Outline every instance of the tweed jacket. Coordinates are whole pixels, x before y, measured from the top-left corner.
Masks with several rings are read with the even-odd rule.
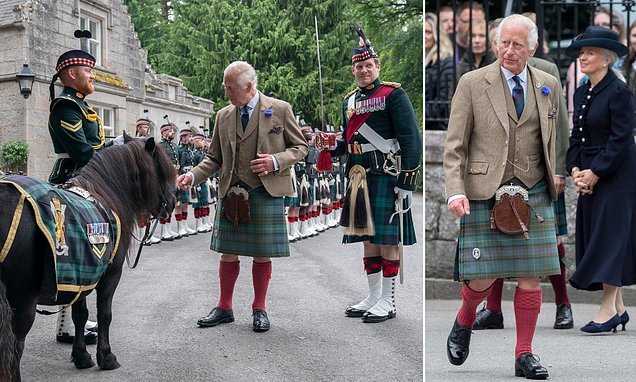
[[[259,113],[258,124],[253,131],[249,125],[243,134],[242,139],[257,138],[256,152],[249,155],[250,160],[256,159],[257,154],[272,154],[278,162],[279,170],[260,177],[261,182],[269,194],[274,197],[280,197],[293,194],[293,188],[290,169],[296,162],[304,158],[308,149],[308,145],[301,132],[289,103],[266,96],[260,92],[260,99],[253,113]],[[219,187],[219,197],[223,198],[231,184],[233,169],[237,168],[249,170],[250,164],[247,160],[242,162],[235,158],[237,139],[237,128],[241,130],[239,108],[230,104],[219,111],[216,116],[213,135],[209,150],[201,162],[191,171],[194,175],[193,184],[198,184],[218,171],[220,172]],[[271,110],[271,115],[266,115],[265,110]]]
[[[509,120],[506,99],[510,94],[508,86],[503,80],[499,61],[488,66],[465,74],[460,80],[451,104],[451,111],[444,155],[444,171],[446,182],[446,197],[462,194],[467,196],[469,200],[486,200],[492,198],[503,179],[509,147]],[[539,114],[543,156],[546,168],[546,179],[552,199],[557,197],[554,181],[556,154],[556,123],[558,114],[558,100],[557,95],[560,90],[554,77],[538,69],[528,66],[528,76],[532,78],[535,87],[528,87],[528,92],[533,91],[536,99],[536,105],[526,104],[526,107],[536,107]]]

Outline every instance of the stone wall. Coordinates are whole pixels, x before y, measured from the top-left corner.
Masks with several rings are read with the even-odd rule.
[[[443,148],[446,135],[446,131],[425,131],[425,213],[426,225],[425,238],[425,253],[426,257],[425,278],[432,278],[452,279],[456,244],[456,239],[459,232],[459,218],[454,217],[448,210],[446,206],[444,190],[444,177],[442,165],[443,159]],[[562,237],[566,250],[566,258],[565,262],[568,266],[570,274],[574,269],[574,230],[577,195],[569,177],[566,192],[566,205],[568,220],[568,235]]]

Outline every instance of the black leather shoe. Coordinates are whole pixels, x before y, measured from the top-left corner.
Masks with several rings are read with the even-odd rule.
[[[570,329],[574,327],[571,306],[566,304],[558,304],[556,310],[556,316],[554,325],[554,329]]]
[[[253,310],[253,330],[256,332],[267,332],[270,328],[270,322],[267,315],[266,311],[260,310]]]
[[[497,313],[493,311],[486,308],[484,308],[477,312],[475,323],[474,322],[472,330],[495,329],[504,329],[503,320],[503,314],[500,312]]]
[[[90,330],[85,330],[85,334],[84,336],[86,345],[92,345],[97,343],[98,335],[96,332],[88,331]],[[56,337],[56,341],[64,343],[73,344],[74,340],[74,336],[70,335],[67,333],[62,333],[64,334],[58,334]]]
[[[515,376],[520,377],[524,377],[527,379],[548,379],[548,372],[546,368],[542,366],[539,362],[539,357],[530,353],[525,353],[515,360]]]
[[[359,318],[363,316],[366,311],[367,310],[362,310],[354,308],[350,306],[345,311],[345,315],[348,317]]]
[[[456,319],[447,340],[447,356],[452,365],[460,365],[464,363],[469,353],[470,340],[472,332],[471,328],[461,326]]]
[[[215,326],[222,323],[230,323],[234,321],[233,310],[226,310],[219,307],[215,307],[207,316],[201,318],[197,321],[197,325],[204,327],[210,327]]]

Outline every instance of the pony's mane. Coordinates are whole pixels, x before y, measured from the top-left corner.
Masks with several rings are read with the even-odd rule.
[[[153,145],[152,153],[145,148],[146,139],[134,139],[126,144],[109,147],[99,152],[78,172],[77,176],[70,180],[70,184],[83,188],[89,192],[100,202],[105,206],[113,210],[120,218],[122,238],[126,239],[131,236],[133,225],[137,217],[146,214],[157,214],[163,200],[170,196],[170,189],[174,186],[175,174],[174,168],[164,152]]]

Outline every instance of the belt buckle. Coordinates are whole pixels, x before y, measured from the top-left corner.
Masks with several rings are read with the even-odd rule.
[[[358,143],[357,141],[353,143],[352,152],[352,154],[359,155],[363,154],[362,149],[362,148],[359,142]]]

